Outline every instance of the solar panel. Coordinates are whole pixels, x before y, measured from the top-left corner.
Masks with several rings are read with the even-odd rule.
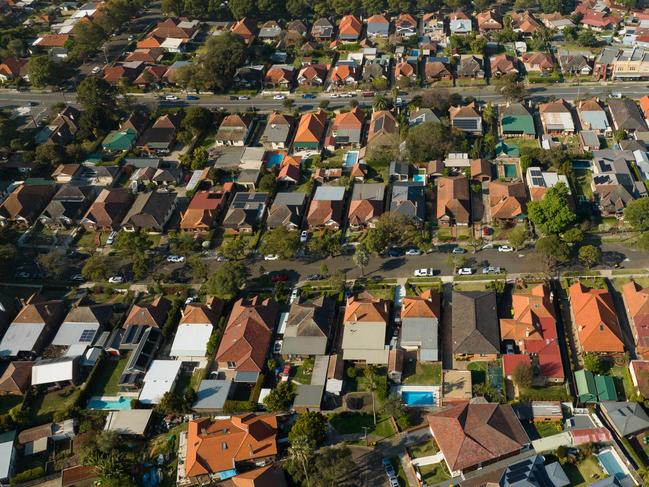
[[[457,119],[453,121],[453,125],[457,128],[465,130],[476,130],[478,124],[477,120]]]
[[[91,342],[95,336],[96,332],[94,329],[84,329],[79,339],[80,342]]]
[[[544,184],[544,178],[540,177],[532,177],[532,181],[535,186],[543,186]]]

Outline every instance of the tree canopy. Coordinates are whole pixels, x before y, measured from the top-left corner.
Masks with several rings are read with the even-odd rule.
[[[561,233],[576,221],[576,215],[570,207],[568,188],[562,183],[560,183],[549,189],[541,201],[533,201],[528,204],[528,215],[531,222],[545,235],[555,235]]]
[[[645,231],[649,230],[649,198],[642,198],[631,201],[624,210],[624,218],[625,222],[632,226],[636,231]]]
[[[206,286],[208,293],[217,297],[225,299],[231,299],[237,295],[240,289],[245,283],[250,271],[248,266],[241,262],[226,262],[219,266],[207,281]]]
[[[319,412],[310,411],[299,415],[297,420],[293,425],[289,433],[289,440],[292,441],[296,438],[303,436],[308,438],[313,441],[316,446],[318,446],[324,443],[327,425],[327,418]]]
[[[464,147],[468,149],[465,133],[452,128],[446,124],[433,122],[425,122],[409,130],[406,139],[406,146],[410,160],[414,163],[426,162],[432,160],[442,160],[449,151],[460,150]]]

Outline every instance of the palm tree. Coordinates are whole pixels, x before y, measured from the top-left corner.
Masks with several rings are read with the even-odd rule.
[[[305,476],[307,487],[310,485],[307,468],[307,464],[312,457],[315,451],[315,446],[313,441],[306,436],[299,436],[293,440],[288,450],[288,454],[290,459],[302,464]]]
[[[377,94],[374,98],[373,102],[373,106],[374,110],[378,111],[385,110],[389,108],[390,102],[385,96],[381,94]]]

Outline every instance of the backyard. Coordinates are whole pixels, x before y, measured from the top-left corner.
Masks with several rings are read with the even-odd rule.
[[[437,463],[418,467],[422,477],[422,481],[427,485],[434,485],[439,482],[450,480],[451,476],[444,462]]]
[[[407,360],[404,369],[404,375],[405,379],[402,381],[406,384],[425,385],[441,385],[441,374],[442,368],[441,363],[427,363],[411,360]]]
[[[570,485],[573,487],[584,487],[594,482],[599,479],[603,479],[607,476],[601,468],[595,456],[592,455],[575,464],[567,463],[563,464],[563,468],[570,481]]]
[[[408,447],[408,451],[412,459],[413,458],[420,458],[433,455],[439,452],[439,449],[434,439],[430,439],[432,440],[412,446]]]
[[[377,424],[374,426],[373,415],[369,413],[351,412],[348,411],[330,415],[329,422],[334,429],[341,435],[348,434],[364,434],[366,427],[368,436],[373,435],[384,438],[389,437],[395,434],[394,428],[388,418],[377,414]]]
[[[563,432],[562,424],[557,421],[553,421],[549,422],[538,422],[533,424],[540,438],[551,436]]]
[[[635,390],[628,366],[615,366],[610,369],[610,375],[614,377],[618,394],[620,400],[624,399],[629,400],[635,395]],[[624,398],[621,396],[624,395]]]
[[[294,368],[294,375],[292,376],[292,380],[297,383],[302,384],[310,384],[313,371],[314,361],[310,358],[306,358],[299,364]]]
[[[97,370],[96,373],[88,387],[88,391],[90,395],[117,395],[119,392],[118,381],[123,372],[128,360],[128,355],[121,357],[117,360],[104,360]]]
[[[32,414],[34,421],[38,424],[53,420],[54,413],[64,413],[72,409],[79,397],[81,390],[73,386],[68,387],[39,396],[35,400],[32,406]]]

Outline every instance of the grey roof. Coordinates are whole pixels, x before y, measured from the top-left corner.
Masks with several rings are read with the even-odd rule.
[[[300,206],[304,204],[306,198],[306,194],[302,192],[278,192],[275,197],[274,204],[289,205],[298,205]]]
[[[0,343],[0,357],[9,357],[16,356],[21,352],[32,352],[34,347],[45,327],[45,323],[12,323],[7,330]]]
[[[261,172],[261,168],[257,169],[243,169],[237,178],[237,182],[242,184],[247,183],[251,183],[256,185],[259,179]]]
[[[402,319],[401,332],[401,345],[414,344],[419,345],[420,349],[420,360],[433,361],[438,360],[438,319],[427,317],[407,317]]]
[[[409,125],[417,125],[421,123],[439,123],[440,121],[436,114],[429,108],[422,108],[409,113]]]
[[[109,411],[104,430],[116,431],[118,434],[129,435],[144,435],[153,413],[153,409],[128,409],[128,410]]]
[[[275,200],[270,209],[266,223],[269,228],[274,228],[282,226],[299,226],[304,216],[304,206],[306,199],[306,194],[301,192],[281,192],[276,195]]]
[[[379,201],[383,202],[384,198],[385,190],[385,185],[382,183],[356,183],[353,188],[351,200],[362,200]]]
[[[313,301],[296,301],[291,306],[283,338],[281,355],[324,355],[335,316],[335,306],[333,300],[322,297]]]
[[[584,145],[588,146],[592,150],[600,147],[600,140],[597,132],[588,130],[582,130],[579,135]]]
[[[367,22],[367,34],[370,35],[384,35],[382,34],[388,35],[390,27],[390,22]]]
[[[565,473],[557,461],[546,466],[542,456],[537,455],[509,465],[502,474],[499,484],[502,487],[564,487],[571,484]]]
[[[202,380],[196,393],[196,400],[193,406],[193,410],[222,410],[225,402],[229,397],[233,384],[233,380]]]
[[[391,176],[396,175],[409,176],[410,172],[410,165],[406,162],[402,162],[392,161],[389,166],[389,175]]]
[[[627,98],[622,99],[615,99],[609,100],[608,105],[614,124],[617,129],[632,130],[648,130],[643,117],[635,101]]]
[[[264,142],[275,143],[285,143],[288,139],[288,137],[291,131],[292,125],[291,123],[267,123],[261,136],[260,140],[263,144]]]
[[[565,487],[570,485],[570,481],[562,467],[559,462],[552,462],[552,463],[545,465],[545,470],[548,477],[552,483],[551,486],[556,487]]]
[[[314,196],[312,201],[343,201],[345,194],[345,187],[341,186],[324,185],[317,188]]]
[[[0,480],[8,479],[12,472],[15,457],[14,450],[14,443],[16,436],[16,431],[12,431],[0,434]]]
[[[598,481],[593,483],[587,484],[591,487],[621,487],[621,483],[620,482],[615,476],[611,476]]]
[[[324,385],[298,385],[296,396],[293,403],[293,408],[300,407],[306,407],[319,408],[321,404],[324,389]]]
[[[91,345],[95,339],[100,328],[99,324],[89,323],[85,324],[73,323],[63,323],[52,342],[53,345],[60,346],[70,346],[76,344],[80,344]]]
[[[123,220],[122,225],[131,225],[137,228],[152,230],[162,231],[171,208],[175,205],[177,194],[170,192],[152,191],[148,193],[139,193],[135,201],[127,213]]]
[[[157,168],[162,164],[162,159],[156,158],[138,157],[140,158],[125,158],[125,165],[131,166],[135,168],[143,168],[150,167]]]
[[[500,350],[500,335],[497,311],[496,294],[492,292],[471,291],[467,292],[454,291],[452,299],[452,331],[453,353],[484,354],[498,354]]]
[[[399,213],[410,218],[417,218],[424,221],[426,214],[425,200],[424,193],[425,187],[420,184],[404,182],[397,182],[393,184],[391,201],[390,206],[390,211]]]
[[[268,198],[268,193],[260,192],[240,192],[235,194],[223,222],[224,226],[231,227],[231,228],[246,225],[253,227],[260,223],[266,207]]]
[[[621,436],[629,436],[649,429],[649,417],[640,404],[636,402],[603,401],[601,406],[615,428]]]
[[[248,383],[255,384],[259,375],[259,372],[255,372],[237,371],[235,374],[234,382]]]

